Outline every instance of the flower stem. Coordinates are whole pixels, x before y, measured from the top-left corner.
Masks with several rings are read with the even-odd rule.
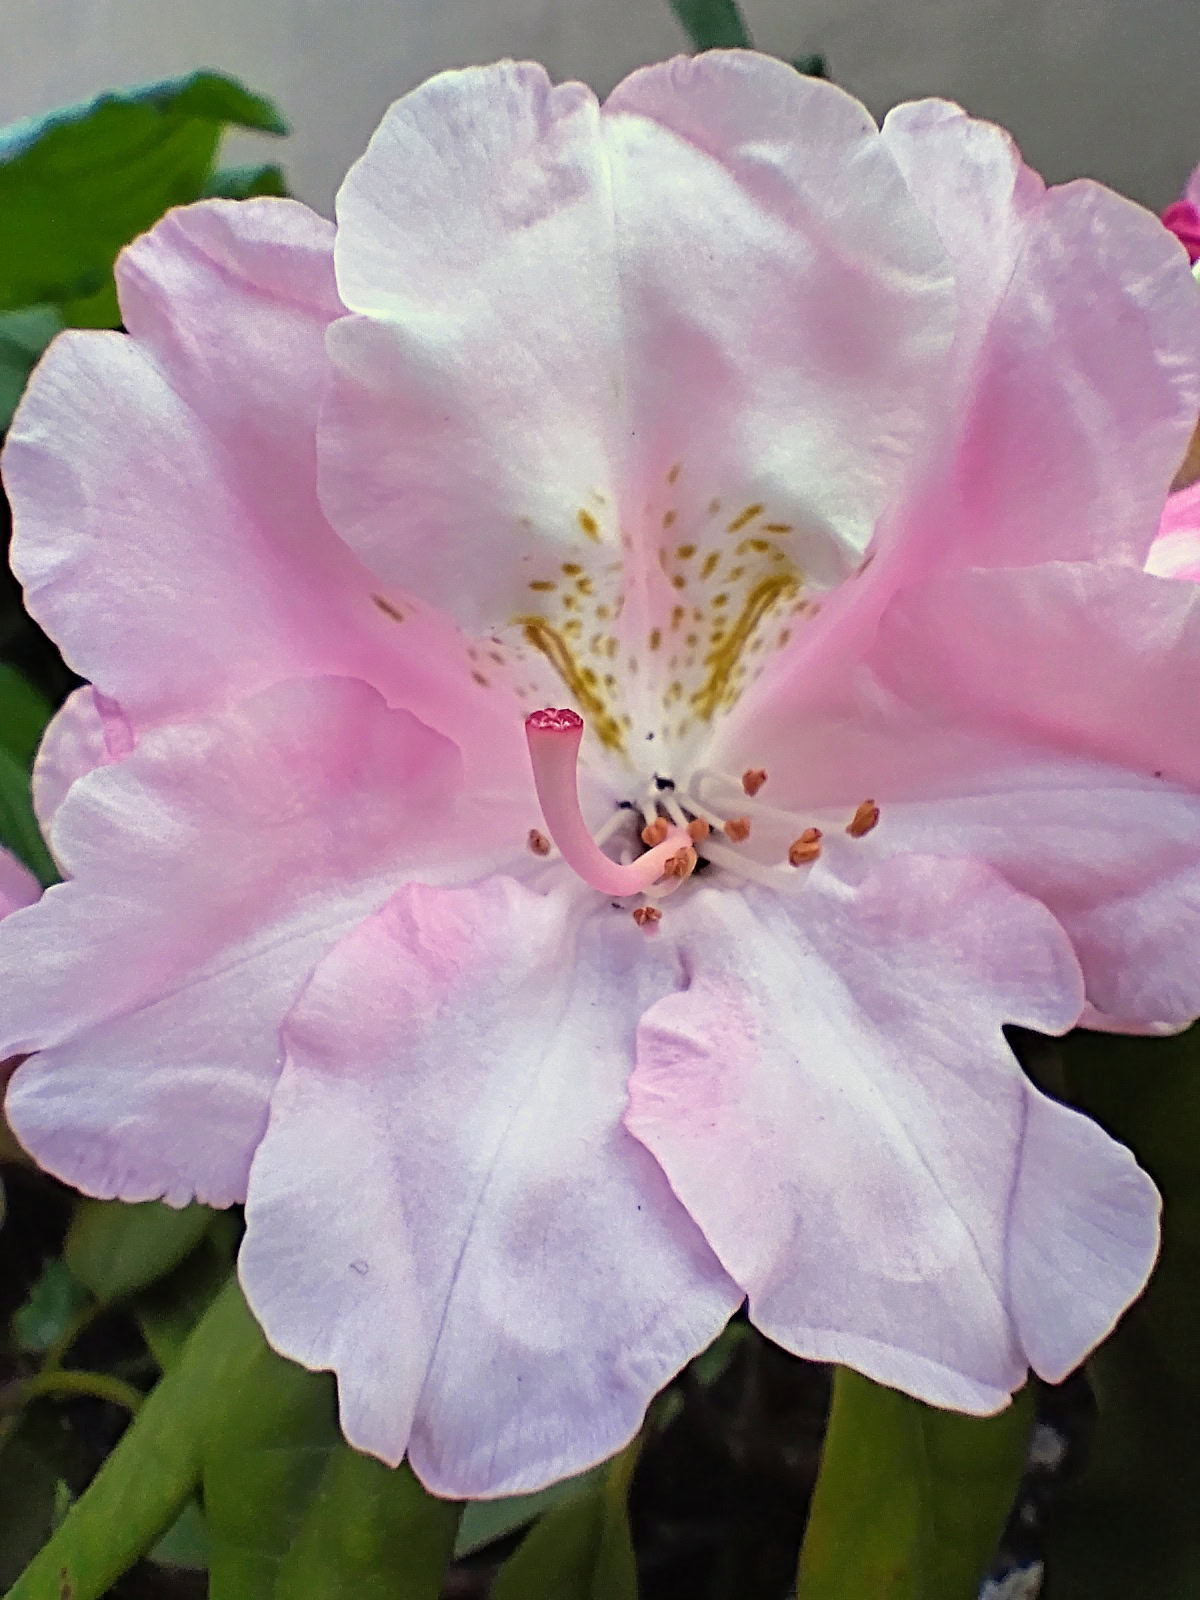
[[[35,1399],[88,1397],[106,1401],[122,1407],[132,1414],[137,1412],[144,1398],[140,1391],[122,1379],[94,1371],[57,1369],[42,1372],[10,1386],[0,1397],[0,1410],[9,1411],[20,1409]]]

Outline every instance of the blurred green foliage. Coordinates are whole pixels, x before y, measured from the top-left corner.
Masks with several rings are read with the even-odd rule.
[[[286,134],[288,126],[269,101],[218,72],[201,72],[125,92],[104,94],[85,104],[0,130],[0,311],[37,306],[57,306],[68,325],[112,327],[119,321],[111,269],[118,251],[173,206],[198,199],[214,184],[214,161],[223,132],[231,126],[274,135]],[[241,180],[253,193],[265,170],[278,182],[278,169],[257,169],[258,178]]]
[[[802,1550],[797,1587],[797,1600],[973,1600],[989,1567],[1022,1476],[1033,1419],[1032,1397],[1027,1389],[995,1417],[980,1418],[938,1411],[848,1369],[838,1369],[821,1471]]]

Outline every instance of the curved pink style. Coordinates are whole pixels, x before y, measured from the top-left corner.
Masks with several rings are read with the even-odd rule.
[[[846,1363],[933,1403],[981,1413],[1002,1407],[1031,1370],[1056,1380],[1086,1356],[1145,1285],[1158,1247],[1158,1195],[1127,1149],[1029,1085],[1004,1040],[1009,1024],[1062,1033],[1081,1019],[1162,1032],[1200,1014],[1200,586],[1157,575],[1192,570],[1195,497],[1167,495],[1200,414],[1200,295],[1179,244],[1152,214],[1089,181],[1047,188],[1004,132],[941,100],[896,107],[880,127],[852,96],[751,51],[685,57],[634,73],[605,100],[518,62],[440,74],[393,105],[338,194],[336,227],[291,201],[207,202],[173,211],[117,263],[123,332],[69,331],[43,357],[9,430],[1,467],[14,512],[13,560],[32,611],[88,683],[55,716],[35,769],[35,804],[65,881],[0,923],[0,1057],[24,1052],[5,1103],[15,1133],[46,1168],[92,1195],[246,1204],[240,1280],[275,1349],[336,1376],[346,1437],[449,1497],[520,1494],[609,1456],[633,1436],[652,1396],[745,1305],[759,1329],[798,1355]],[[660,843],[622,865],[645,822]]]
[[[577,785],[577,764],[584,727],[583,719],[571,709],[544,709],[529,714],[524,723],[538,798],[547,827],[564,860],[588,885],[605,895],[626,896],[640,893],[657,881],[680,852],[691,849],[692,839],[684,828],[671,827],[664,840],[628,865],[616,864],[597,847],[580,810]]]

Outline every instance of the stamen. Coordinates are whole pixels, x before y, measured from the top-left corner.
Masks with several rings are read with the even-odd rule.
[[[848,835],[855,838],[863,837],[876,826],[880,818],[880,809],[873,799],[867,799],[858,806],[853,817],[845,830]]]
[[[698,843],[706,838],[711,830],[709,823],[702,818],[695,818],[687,824],[687,832],[694,842]]]
[[[660,816],[645,825],[641,831],[642,841],[648,846],[652,847],[664,842],[670,830],[670,825],[666,819]]]
[[[527,838],[527,845],[531,852],[540,857],[548,857],[551,851],[551,844],[544,834],[535,828],[530,828]]]
[[[656,906],[644,905],[634,909],[632,915],[634,922],[640,927],[652,929],[661,922],[662,912]]]
[[[663,877],[684,880],[693,872],[697,864],[698,858],[696,851],[688,846],[678,850],[669,860],[663,872]]]
[[[755,796],[766,782],[768,774],[764,769],[749,769],[743,773],[741,781],[744,793],[749,797]]]
[[[821,853],[821,829],[814,827],[807,827],[791,845],[788,851],[788,861],[795,868],[815,861]]]
[[[583,719],[572,710],[547,708],[528,715],[525,725],[536,790],[549,833],[568,865],[590,886],[609,896],[637,895],[664,874],[667,864],[686,852],[694,855],[686,829],[670,828],[667,838],[630,864],[618,864],[602,852],[588,830],[579,805],[577,781],[578,754],[584,728]]]
[[[701,845],[702,856],[714,865],[721,867],[740,878],[780,892],[796,891],[803,882],[784,866],[772,866],[761,863],[746,855],[716,843],[710,838]]]
[[[749,818],[744,816],[728,818],[724,823],[723,830],[726,836],[734,843],[741,843],[750,837],[751,826]]]

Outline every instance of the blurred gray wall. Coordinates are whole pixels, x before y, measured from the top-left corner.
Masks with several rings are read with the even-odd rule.
[[[632,67],[679,51],[685,42],[664,0],[0,0],[0,121],[7,121],[111,87],[209,65],[228,69],[277,99],[296,129],[280,152],[298,194],[328,213],[338,180],[391,100],[439,68],[511,55],[541,58],[556,77],[582,77],[604,91]],[[934,93],[948,96],[1012,129],[1030,162],[1055,181],[1086,173],[1158,208],[1174,197],[1200,153],[1200,0],[745,0],[744,8],[759,45],[785,56],[818,49],[828,54],[835,78],[880,114],[899,100]],[[252,147],[240,143],[232,154],[248,159]]]

